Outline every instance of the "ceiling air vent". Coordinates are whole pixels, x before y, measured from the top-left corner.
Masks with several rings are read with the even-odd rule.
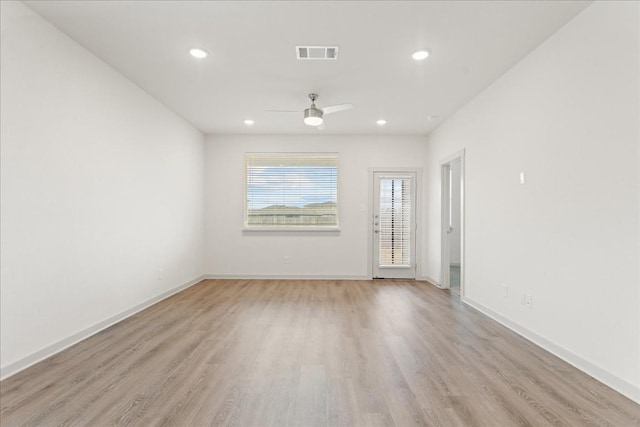
[[[338,46],[296,46],[297,59],[306,60],[336,60],[338,56]]]

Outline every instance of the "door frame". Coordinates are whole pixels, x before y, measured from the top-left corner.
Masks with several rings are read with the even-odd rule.
[[[368,221],[367,234],[367,268],[369,279],[373,279],[374,273],[374,262],[373,264],[374,250],[373,244],[374,236],[374,212],[374,173],[387,173],[391,174],[396,173],[415,173],[415,216],[414,223],[415,231],[414,254],[413,261],[415,264],[415,280],[421,278],[421,223],[422,219],[421,214],[421,206],[423,190],[422,185],[423,168],[399,167],[373,167],[368,169],[368,179],[369,183],[368,187],[367,214]]]
[[[450,261],[449,244],[448,221],[446,220],[449,216],[449,189],[450,183],[449,170],[451,163],[459,159],[460,161],[460,236],[460,295],[462,298],[465,294],[465,189],[465,149],[462,149],[440,160],[440,171],[441,215],[440,219],[441,231],[441,277],[439,287],[446,289],[450,289],[450,280],[449,267]]]

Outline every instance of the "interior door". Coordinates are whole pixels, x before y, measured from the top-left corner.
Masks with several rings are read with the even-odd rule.
[[[441,271],[440,282],[437,286],[443,288],[450,288],[454,292],[464,296],[465,270],[464,265],[465,261],[464,250],[465,245],[464,232],[465,204],[464,200],[465,188],[464,168],[465,162],[465,151],[461,150],[440,161],[441,171]]]
[[[400,278],[415,279],[415,215],[416,173],[403,173],[374,172],[373,195],[373,278]]]
[[[449,191],[448,226],[447,231],[449,251],[448,264],[448,284],[450,289],[456,294],[460,294],[461,264],[461,161],[459,157],[448,164],[449,177],[448,182]]]

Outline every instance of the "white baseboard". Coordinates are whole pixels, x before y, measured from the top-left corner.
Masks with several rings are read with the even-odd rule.
[[[351,275],[336,276],[330,275],[306,275],[302,276],[294,275],[244,275],[222,274],[210,274],[204,276],[204,279],[210,280],[223,279],[234,279],[257,280],[261,279],[268,280],[374,280],[371,276]],[[416,281],[424,281],[441,289],[441,284],[432,279],[427,276],[420,276],[415,278]]]
[[[586,360],[572,352],[501,315],[486,307],[466,297],[462,297],[461,300],[468,305],[474,308],[506,327],[542,348],[615,390],[632,400],[640,404],[640,388],[598,366],[595,364]]]
[[[0,368],[0,380],[7,378],[85,339],[141,311],[150,306],[202,281],[204,277],[201,276],[162,293],[98,323],[82,330],[66,338],[46,347],[4,367]]]
[[[416,280],[419,280],[426,281],[435,286],[439,288],[443,289],[443,288],[442,284],[438,281],[427,276],[424,275],[418,278],[417,276]]]
[[[256,279],[275,280],[371,280],[371,276],[351,275],[344,275],[340,276],[330,275],[248,275],[244,274],[240,275],[228,274],[206,274],[203,279],[245,279],[252,280]]]

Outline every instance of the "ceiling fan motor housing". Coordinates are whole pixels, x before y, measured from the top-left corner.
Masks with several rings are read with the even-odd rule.
[[[321,124],[323,120],[323,111],[313,106],[304,110],[304,120],[305,124],[312,126],[317,126]]]

